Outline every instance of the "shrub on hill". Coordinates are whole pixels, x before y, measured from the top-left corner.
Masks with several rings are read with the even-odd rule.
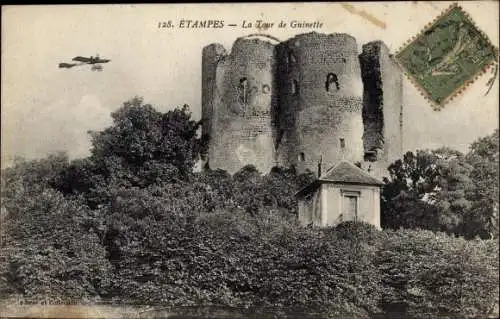
[[[8,204],[9,219],[6,227],[6,244],[0,254],[2,256],[0,290],[12,294],[19,294],[32,301],[49,300],[55,301],[76,300],[95,300],[106,294],[110,284],[111,270],[98,234],[102,226],[99,222],[99,218],[85,206],[78,202],[65,199],[60,193],[50,189],[45,189],[37,193],[17,193],[18,197],[10,200]]]
[[[335,317],[369,318],[377,314],[416,317],[485,317],[498,296],[498,242],[490,240],[466,240],[424,230],[381,231],[368,224],[348,222],[333,228],[319,229],[298,227],[295,216],[297,204],[293,194],[315,178],[310,172],[297,175],[295,170],[276,167],[264,174],[252,166],[245,166],[233,176],[222,170],[209,170],[199,173],[192,173],[193,160],[199,146],[195,130],[200,124],[191,120],[186,108],[162,114],[134,99],[113,115],[114,125],[101,132],[94,132],[92,155],[84,159],[71,161],[61,154],[34,161],[19,161],[12,167],[2,172],[2,235],[6,238],[0,252],[0,294],[35,298],[114,299],[118,301],[167,306],[213,305],[323,312]],[[468,237],[478,233],[495,237],[495,187],[489,191],[488,184],[497,181],[492,163],[498,160],[498,151],[491,137],[477,142],[468,157],[445,149],[435,153],[407,154],[406,158],[391,167],[392,178],[384,192],[388,213],[384,218],[396,229],[401,221],[408,227],[425,226],[434,227],[433,221],[444,222],[437,229],[460,231],[464,225],[475,225]],[[483,175],[488,183],[478,180]]]
[[[492,240],[484,241],[480,240],[468,241],[462,238],[454,238],[441,233],[435,233],[423,230],[401,230],[399,231],[389,231],[381,249],[377,253],[376,264],[382,275],[384,289],[381,301],[383,308],[388,312],[394,312],[398,315],[417,318],[452,317],[477,318],[484,318],[497,300],[499,275],[498,263],[498,242]]]

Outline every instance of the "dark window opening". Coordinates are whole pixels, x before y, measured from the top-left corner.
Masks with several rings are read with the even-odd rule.
[[[265,84],[264,86],[263,84],[262,91],[265,95],[266,94],[269,93],[270,89],[269,85]]]
[[[339,91],[340,87],[337,75],[333,73],[329,73],[326,78],[325,87],[325,88],[327,92],[331,89],[334,84],[337,91],[338,89]]]
[[[304,162],[305,160],[305,156],[304,152],[301,152],[299,155],[299,160],[300,162]]]
[[[285,131],[282,129],[280,129],[278,133],[278,134],[275,145],[275,150],[277,150],[283,138]]]
[[[403,123],[403,116],[402,107],[399,115],[399,124],[402,129]]]
[[[365,151],[364,156],[365,161],[372,162],[373,162],[377,161],[383,158],[383,150],[380,148],[372,148],[371,150]]]
[[[340,146],[342,149],[345,148],[345,139],[344,138],[340,138]]]
[[[374,151],[368,151],[364,153],[364,161],[371,162],[373,162],[377,160],[376,152]]]
[[[291,91],[292,91],[292,95],[298,95],[299,88],[298,86],[298,82],[295,80],[293,80],[291,86],[292,84]]]
[[[278,138],[280,142],[283,137],[285,133],[284,129],[280,129],[279,131]]]
[[[239,80],[239,89],[240,101],[243,103],[247,103],[247,92],[248,82],[246,77],[244,77]]]

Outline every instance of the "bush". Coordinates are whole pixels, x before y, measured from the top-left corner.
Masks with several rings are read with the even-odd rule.
[[[215,305],[254,309],[276,309],[306,313],[314,311],[336,317],[368,318],[378,314],[432,318],[440,316],[463,317],[484,317],[494,303],[498,292],[498,244],[492,241],[470,241],[428,231],[381,231],[366,223],[345,222],[334,228],[300,228],[291,209],[296,177],[277,169],[265,177],[248,167],[234,178],[222,171],[211,171],[193,176],[190,181],[154,185],[144,188],[105,184],[107,201],[97,209],[90,209],[73,194],[67,198],[43,182],[32,187],[19,175],[13,174],[8,182],[17,187],[17,192],[8,193],[4,204],[8,211],[6,235],[9,244],[2,251],[1,271],[4,280],[0,289],[4,295],[20,295],[33,299],[50,297],[56,299],[72,297],[80,300],[110,298],[129,303],[156,304],[164,306]],[[246,199],[259,198],[258,202],[243,202],[238,196]]]
[[[112,299],[121,302],[169,306],[213,306],[239,307],[259,313],[260,309],[268,309],[272,312],[320,313],[339,318],[369,318],[378,314],[419,318],[456,317],[483,318],[498,299],[498,242],[478,240],[468,241],[441,233],[417,230],[382,231],[366,223],[346,222],[334,228],[304,228],[297,225],[295,192],[315,178],[311,172],[298,176],[294,170],[277,167],[264,176],[253,166],[244,167],[233,176],[222,170],[191,174],[193,155],[198,146],[194,130],[200,124],[192,121],[184,109],[162,115],[150,107],[130,104],[114,114],[115,126],[103,132],[93,134],[93,156],[69,162],[63,154],[36,161],[19,161],[2,175],[2,232],[7,242],[0,252],[1,295],[60,300],[67,298],[82,300]],[[414,197],[398,189],[407,178],[395,169],[395,189],[385,189],[392,199],[393,222],[410,221],[410,225],[434,225],[435,210],[422,211],[421,188],[434,189],[415,176]],[[449,181],[463,177],[464,166],[442,165],[451,172]],[[493,194],[473,193],[491,205]],[[450,197],[463,194],[448,187]],[[124,140],[124,136],[133,136],[133,143]],[[494,170],[488,166],[484,170],[490,173]],[[128,130],[139,130],[131,135]]]
[[[486,317],[488,312],[497,300],[498,292],[498,243],[493,241],[467,241],[461,238],[454,238],[441,233],[435,233],[428,231],[418,231],[403,230],[390,232],[382,248],[377,254],[377,265],[383,277],[383,283],[386,288],[382,297],[382,307],[387,311],[397,311],[414,318],[440,317],[445,316],[475,318]]]
[[[334,228],[333,232],[337,238],[348,240],[356,241],[360,241],[372,245],[378,245],[387,237],[386,233],[378,229],[373,225],[366,222],[361,222],[347,221],[341,223]]]
[[[1,250],[2,260],[1,275],[3,284],[0,290],[6,291],[12,294],[21,294],[25,297],[34,301],[42,299],[63,300],[74,299],[78,300],[95,299],[107,294],[110,282],[110,268],[98,235],[99,229],[98,219],[88,209],[80,203],[65,199],[60,193],[47,189],[40,193],[29,197],[20,197],[10,201],[8,209],[11,217],[6,230],[7,245]]]

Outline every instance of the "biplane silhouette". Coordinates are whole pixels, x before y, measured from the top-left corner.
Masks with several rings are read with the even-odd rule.
[[[101,64],[110,62],[112,60],[108,59],[101,59],[98,54],[94,57],[95,56],[86,57],[80,56],[76,56],[71,60],[79,63],[59,63],[59,68],[67,68],[67,69],[75,67],[76,66],[89,65],[93,66],[91,68],[92,71],[101,71],[103,70],[103,66]]]

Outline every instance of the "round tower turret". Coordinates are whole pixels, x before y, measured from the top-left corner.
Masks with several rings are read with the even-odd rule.
[[[250,38],[238,38],[233,45],[230,55],[226,58],[219,62],[215,82],[217,93],[213,100],[213,119],[210,140],[209,163],[210,167],[224,169],[233,173],[248,164],[254,165],[263,173],[268,173],[274,164],[274,134],[272,122],[272,114],[276,99],[274,79],[275,55],[275,45],[268,40],[254,37]]]
[[[363,87],[355,37],[344,34],[334,34],[328,35],[313,32],[297,36],[277,46],[278,75],[281,139],[280,154],[285,154],[280,159],[285,165],[296,165],[299,170],[307,168],[315,171],[321,156],[324,164],[332,165],[344,159],[352,162],[363,161],[363,130],[362,109]]]

